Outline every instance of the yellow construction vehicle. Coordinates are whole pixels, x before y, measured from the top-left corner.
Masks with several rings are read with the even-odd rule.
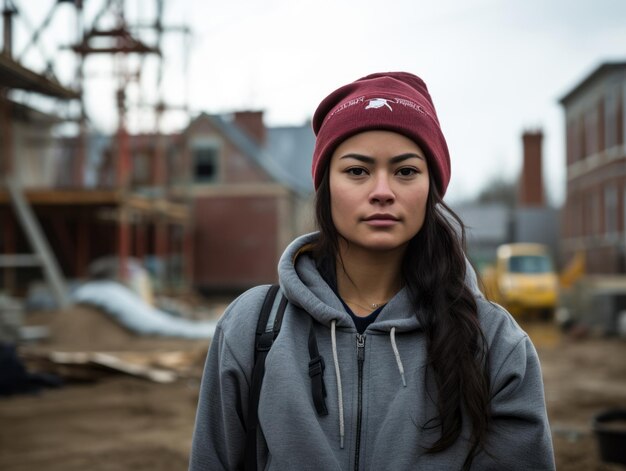
[[[503,306],[512,314],[517,317],[528,316],[538,316],[543,319],[552,319],[558,300],[558,277],[554,269],[548,248],[541,244],[519,243],[501,245],[498,249],[495,265],[487,267],[482,274],[485,291],[487,298]]]

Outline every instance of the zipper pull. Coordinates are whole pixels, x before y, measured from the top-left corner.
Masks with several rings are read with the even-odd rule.
[[[356,336],[357,340],[357,357],[358,361],[362,362],[364,359],[365,336],[361,334],[357,334]]]

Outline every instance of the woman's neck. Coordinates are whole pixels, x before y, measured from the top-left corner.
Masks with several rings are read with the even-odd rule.
[[[346,302],[356,315],[363,316],[370,314],[375,309],[389,301],[400,289],[402,285],[401,268],[402,258],[406,249],[402,248],[392,251],[381,252],[366,250],[340,242],[340,249],[336,264],[337,290],[342,299]]]

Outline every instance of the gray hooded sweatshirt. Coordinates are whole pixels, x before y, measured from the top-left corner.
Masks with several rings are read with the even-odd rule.
[[[317,235],[311,234],[297,239],[287,248],[279,263],[280,288],[289,301],[280,332],[267,357],[258,410],[260,432],[257,449],[259,470],[460,470],[468,452],[470,432],[468,420],[464,420],[461,435],[454,444],[443,452],[429,454],[425,450],[440,437],[440,428],[430,426],[437,415],[436,394],[431,381],[425,381],[426,341],[405,288],[392,298],[360,338],[352,320],[333,291],[319,273],[306,247]],[[475,292],[480,322],[489,347],[489,369],[491,380],[491,405],[493,420],[488,436],[486,452],[482,450],[473,461],[472,470],[555,470],[550,431],[546,414],[540,365],[532,342],[504,309],[485,300],[477,289],[474,271],[468,268],[467,282]],[[230,305],[220,320],[209,351],[201,387],[189,468],[193,471],[237,470],[243,468],[249,388],[253,366],[256,323],[268,286],[260,286],[247,291]],[[328,416],[318,416],[312,399],[307,342],[311,325],[316,335],[319,351],[325,361],[324,378]]]

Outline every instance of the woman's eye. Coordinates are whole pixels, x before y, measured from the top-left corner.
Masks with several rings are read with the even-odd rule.
[[[420,172],[416,169],[411,167],[406,167],[398,170],[397,172],[400,176],[407,177],[415,175],[419,173]]]
[[[357,168],[350,168],[346,170],[347,173],[353,176],[361,176],[365,175],[365,169],[356,167]]]

